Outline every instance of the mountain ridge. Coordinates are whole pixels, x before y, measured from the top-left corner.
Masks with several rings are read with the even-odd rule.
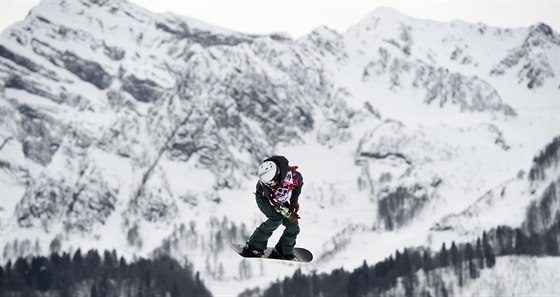
[[[279,266],[262,273],[258,265],[243,263],[218,247],[223,240],[243,240],[262,219],[251,198],[255,182],[254,169],[265,156],[280,152],[301,168],[307,182],[302,197],[302,233],[298,242],[324,256],[309,268],[327,271],[345,259],[357,267],[363,260],[348,256],[358,254],[360,240],[376,249],[367,261],[380,260],[408,242],[430,245],[445,239],[468,240],[459,234],[429,229],[443,217],[466,210],[485,194],[528,168],[517,161],[530,160],[560,132],[554,130],[558,90],[552,84],[560,69],[551,57],[558,50],[557,33],[546,26],[511,30],[470,25],[469,34],[459,34],[458,25],[414,20],[410,28],[397,24],[380,37],[359,31],[368,24],[359,23],[343,34],[322,26],[296,41],[279,35],[249,35],[227,31],[169,14],[155,14],[121,0],[60,2],[51,6],[43,3],[23,21],[2,32],[0,87],[0,161],[2,198],[0,228],[6,239],[2,261],[34,251],[33,241],[45,252],[56,238],[63,250],[90,248],[123,250],[125,257],[168,254],[176,258],[194,258],[195,269],[205,272],[212,287],[225,291],[241,270],[245,278],[234,290],[239,292],[255,283],[271,281],[277,275],[291,274],[290,267]],[[220,250],[214,257],[204,252],[209,246]],[[492,39],[491,47],[479,45]]]

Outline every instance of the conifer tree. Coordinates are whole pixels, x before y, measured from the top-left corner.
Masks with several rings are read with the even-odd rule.
[[[465,246],[464,251],[464,256],[465,260],[473,260],[475,257],[475,252],[472,245],[469,243],[468,242]]]
[[[458,249],[453,240],[450,250],[451,263],[455,266],[459,265],[461,261],[460,254]]]
[[[445,267],[449,266],[449,258],[448,251],[447,251],[445,243],[443,243],[442,246],[442,248],[439,254],[439,267]]]
[[[491,268],[495,265],[496,261],[495,255],[489,242],[488,237],[484,231],[483,234],[483,247],[484,255],[486,259],[486,263],[487,267]]]
[[[480,238],[478,236],[476,244],[475,255],[478,260],[479,266],[480,269],[484,269],[484,255]]]
[[[423,256],[423,263],[424,267],[423,267],[425,271],[429,271],[435,268],[432,257],[431,258],[430,252],[429,250],[425,250]]]
[[[471,279],[474,279],[478,277],[478,272],[477,267],[474,263],[472,259],[468,261],[469,269],[469,275]]]
[[[518,255],[522,255],[527,254],[528,248],[528,242],[526,242],[526,238],[521,229],[516,229],[515,236],[515,254]]]

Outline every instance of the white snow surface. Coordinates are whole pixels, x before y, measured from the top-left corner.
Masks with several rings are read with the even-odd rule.
[[[491,75],[491,71],[535,28],[507,29],[458,22],[440,23],[410,18],[389,9],[377,10],[342,34],[323,27],[298,40],[278,41],[263,35],[248,43],[205,47],[155,29],[155,22],[192,28],[228,37],[245,38],[250,37],[174,14],[155,14],[124,1],[113,1],[107,6],[85,5],[86,1],[69,1],[57,6],[44,1],[23,21],[2,32],[2,45],[51,71],[60,82],[27,73],[55,93],[64,91],[83,95],[81,105],[70,107],[20,89],[2,86],[2,116],[9,120],[0,120],[0,160],[11,166],[0,166],[0,216],[2,264],[15,256],[30,253],[47,254],[53,238],[61,239],[61,251],[114,249],[126,258],[151,257],[164,250],[182,262],[187,258],[215,296],[235,296],[247,288],[266,287],[270,282],[293,274],[295,270],[326,272],[342,267],[350,271],[364,262],[375,263],[404,247],[425,246],[436,250],[444,243],[473,241],[481,232],[501,225],[520,227],[524,220],[526,208],[559,173],[557,168],[535,193],[526,177],[535,156],[560,133],[560,45],[546,40],[541,48],[555,76],[544,80],[542,86],[529,90],[526,79],[518,77],[524,61],[507,69],[503,75]],[[156,103],[139,102],[123,91],[122,106],[115,107],[106,99],[109,91],[119,90],[121,82],[115,79],[110,87],[102,91],[32,51],[30,38],[47,39],[53,49],[78,53],[81,58],[98,62],[112,77],[133,74],[140,79],[149,79],[168,91],[178,87],[178,77],[187,73],[194,83],[227,81],[235,70],[277,83],[274,98],[289,101],[292,95],[302,99],[298,103],[309,108],[314,120],[313,129],[299,132],[292,142],[269,143],[262,121],[242,115],[239,120],[260,147],[246,147],[245,138],[230,139],[231,131],[225,128],[217,133],[232,142],[215,144],[214,136],[202,136],[202,144],[227,150],[220,173],[209,169],[202,156],[185,160],[157,152],[165,144],[166,134],[191,107],[186,99],[171,96]],[[300,168],[305,183],[300,199],[300,228],[297,245],[311,250],[316,258],[307,265],[241,259],[225,245],[228,240],[242,243],[265,218],[256,207],[253,194],[259,162],[269,155],[255,155],[255,151],[283,155]],[[117,197],[109,215],[99,219],[84,205],[84,216],[95,221],[88,232],[67,232],[63,223],[84,218],[68,220],[66,211],[22,226],[17,217],[25,192],[35,189],[24,182],[44,178],[84,187],[93,198],[108,192]],[[558,258],[499,257],[496,268],[483,270],[480,278],[457,291],[459,296],[490,296],[500,290],[507,296],[547,296],[558,282]],[[14,105],[29,105],[65,125],[64,139],[48,165],[40,165],[24,156]],[[378,211],[380,200],[402,187],[417,198],[430,197],[409,221],[390,229]],[[445,89],[448,76],[458,78],[471,95],[464,104],[453,101],[426,103],[427,89],[417,82],[417,72],[430,70],[437,75],[429,81],[441,78]],[[201,109],[224,97],[219,88],[189,86]],[[113,61],[99,49],[102,45],[113,46],[126,50],[123,60]],[[74,30],[65,40],[53,35],[62,20]],[[38,243],[36,248],[11,251],[12,241]],[[474,106],[477,93],[493,103],[490,107]],[[314,88],[327,78],[324,88],[333,91],[323,98]],[[126,238],[136,225],[140,244],[133,244]],[[162,219],[150,220],[146,210],[161,209]],[[236,106],[216,111],[225,117],[235,115]],[[23,73],[28,71],[2,56],[1,61]],[[268,243],[274,245],[283,231],[280,226]],[[92,140],[93,146],[79,146],[84,139]],[[25,47],[18,43],[18,38],[28,38]],[[300,63],[310,66],[301,74]],[[365,69],[372,69],[369,78],[364,77]],[[155,165],[141,184],[151,163]],[[506,113],[507,107],[515,111],[514,115]],[[10,69],[0,72],[5,79]],[[51,20],[42,23],[37,16]],[[197,121],[211,115],[195,117]],[[370,157],[389,154],[384,158]]]

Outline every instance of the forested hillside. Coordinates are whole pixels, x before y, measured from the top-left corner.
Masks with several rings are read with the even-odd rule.
[[[60,254],[54,253],[47,257],[33,257],[29,259],[19,258],[13,264],[10,260],[6,266],[0,266],[0,291],[2,297],[35,297],[44,296],[77,297],[139,296],[162,297],[197,296],[203,297],[212,296],[200,278],[199,273],[194,273],[190,264],[182,265],[169,257],[162,257],[154,259],[139,259],[129,263],[122,257],[119,259],[115,251],[105,251],[102,256],[95,249],[83,254],[79,248],[72,256],[67,253]]]
[[[242,293],[239,297],[259,296],[268,297],[291,296],[337,296],[341,297],[376,296],[401,296],[397,287],[402,286],[405,296],[433,296],[429,291],[434,290],[439,292],[439,296],[456,296],[447,292],[449,284],[437,277],[442,269],[452,271],[451,279],[461,287],[472,280],[479,278],[483,269],[494,269],[498,257],[509,256],[560,256],[559,240],[560,230],[560,217],[557,217],[555,223],[547,230],[541,234],[533,233],[527,234],[521,228],[499,227],[483,234],[475,242],[457,245],[453,241],[450,247],[443,243],[440,251],[433,251],[422,248],[410,248],[399,251],[380,262],[370,266],[364,261],[362,266],[352,271],[347,271],[341,268],[328,273],[316,274],[304,274],[298,269],[293,276],[274,283],[262,293],[259,289],[248,290]],[[425,278],[434,281],[426,283],[425,279],[421,281],[416,274],[421,272],[425,273]],[[560,258],[551,258],[553,262],[559,263]]]

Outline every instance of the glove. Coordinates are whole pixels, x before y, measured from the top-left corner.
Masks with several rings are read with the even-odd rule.
[[[291,208],[293,212],[298,212],[299,208],[299,204],[298,202],[295,202],[291,203]]]
[[[300,216],[296,213],[298,212],[293,211],[295,212],[292,212],[290,216],[289,215],[288,220],[292,223],[293,223],[298,219],[300,219]]]

